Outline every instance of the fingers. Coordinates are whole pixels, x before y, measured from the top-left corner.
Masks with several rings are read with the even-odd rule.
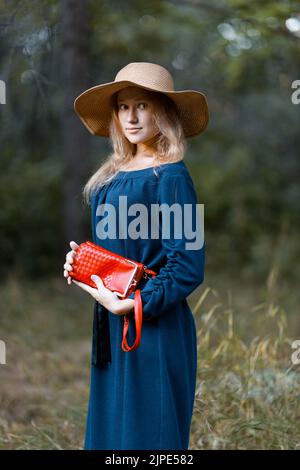
[[[97,287],[97,288],[92,287],[89,285],[76,280],[72,278],[72,282],[90,294],[94,299],[100,303],[109,310],[117,311],[119,307],[118,301],[119,302],[118,296],[113,292],[106,288],[102,280],[98,275],[95,280],[93,279]]]
[[[72,278],[73,277],[69,276],[69,270],[68,272],[65,268],[64,273],[64,277],[67,278],[68,284],[71,284]]]
[[[69,252],[68,252],[66,256],[66,260],[69,264],[73,263],[76,253],[77,252],[71,251]]]
[[[76,250],[79,246],[76,242],[72,241],[70,243],[70,248],[71,246],[72,250],[76,251]]]
[[[114,297],[114,295],[111,290],[106,287],[105,286],[100,276],[96,275],[91,275],[91,279],[95,284],[96,285],[96,289],[98,292],[102,300],[109,297],[109,298]]]
[[[66,262],[63,267],[64,267],[64,277],[67,278],[67,281],[69,285],[71,284],[72,280],[71,276],[69,276],[69,271],[72,271],[72,264],[76,255],[76,251],[79,246],[76,242],[72,241],[70,243],[70,247],[73,249],[67,253],[66,256]]]
[[[91,275],[91,279],[96,285],[99,291],[102,291],[100,290],[106,289],[102,280],[99,276],[95,275]]]
[[[64,267],[64,269],[68,271],[72,271],[73,268],[72,268],[71,264],[70,264],[66,262],[63,267]]]
[[[68,252],[67,252],[66,256],[66,260],[70,260],[70,261],[74,259],[76,255],[76,250],[72,250]]]
[[[69,271],[65,269],[64,272],[64,277],[67,278],[67,281],[70,286],[72,279],[70,275],[69,277]]]

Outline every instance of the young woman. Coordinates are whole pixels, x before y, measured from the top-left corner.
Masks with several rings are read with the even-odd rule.
[[[197,362],[197,339],[194,319],[186,298],[203,282],[205,258],[203,234],[200,244],[199,215],[195,187],[183,160],[186,147],[186,138],[202,133],[207,126],[209,116],[205,95],[196,91],[174,91],[173,78],[164,67],[153,63],[137,62],[129,64],[118,72],[115,81],[88,89],[75,100],[75,110],[84,124],[92,134],[109,137],[113,151],[84,187],[84,199],[91,204],[92,232],[94,243],[125,257],[143,263],[158,274],[155,278],[139,281],[143,310],[143,322],[141,342],[138,348],[127,353],[121,349],[124,315],[133,312],[134,294],[123,300],[105,287],[99,276],[95,279],[97,290],[77,281],[72,281],[95,298],[93,333],[90,392],[84,449],[127,450],[188,450],[196,382]],[[73,241],[69,243],[72,249],[67,255],[63,274],[71,284],[70,272],[78,244]],[[135,338],[135,325],[131,319],[127,339],[130,346]],[[152,206],[168,207],[168,211],[159,211],[159,218],[153,217]],[[109,211],[113,206],[115,215],[105,220],[103,207]],[[137,224],[136,217],[138,203],[141,217]],[[185,206],[189,208],[187,218],[183,217]],[[126,212],[120,202],[126,200]],[[191,234],[199,240],[191,243]]]

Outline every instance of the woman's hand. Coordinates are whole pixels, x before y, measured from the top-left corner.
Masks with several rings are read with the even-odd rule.
[[[66,258],[66,262],[63,267],[64,267],[64,277],[67,278],[67,281],[69,285],[71,284],[71,280],[72,280],[71,276],[69,276],[69,271],[72,271],[72,264],[74,260],[75,254],[76,256],[76,251],[79,246],[76,242],[72,241],[70,243],[70,247],[73,249],[67,253]]]
[[[81,288],[90,294],[94,299],[100,303],[111,312],[118,315],[123,315],[133,310],[134,304],[134,299],[124,299],[120,300],[118,296],[113,292],[105,287],[101,278],[97,275],[92,275],[91,278],[97,286],[97,288],[94,288],[86,284],[73,279],[72,278],[72,282],[76,284]]]
[[[130,312],[134,307],[134,299],[120,299],[116,294],[105,287],[100,277],[96,275],[96,279],[94,281],[98,288],[93,288],[86,284],[73,279],[69,276],[69,272],[73,270],[72,266],[74,259],[76,255],[76,251],[79,246],[75,241],[71,241],[69,246],[73,249],[67,253],[66,258],[66,262],[64,265],[64,276],[67,280],[68,284],[74,283],[87,292],[96,300],[113,313],[120,315],[123,315]]]

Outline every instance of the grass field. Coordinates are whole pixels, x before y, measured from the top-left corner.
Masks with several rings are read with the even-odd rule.
[[[300,365],[292,365],[292,340],[300,338],[300,325],[297,307],[299,300],[297,289],[279,282],[273,270],[263,286],[243,284],[221,275],[207,274],[205,283],[188,299],[197,323],[198,339],[198,380],[189,449],[300,449]],[[0,449],[82,449],[88,400],[93,299],[74,286],[67,286],[63,278],[31,283],[18,280],[12,275],[0,288],[1,302],[0,337],[6,344],[6,365],[0,365]]]

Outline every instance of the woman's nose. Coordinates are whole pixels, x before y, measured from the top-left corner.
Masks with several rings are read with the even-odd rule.
[[[128,111],[127,118],[128,122],[132,122],[132,121],[136,122],[137,118],[137,114],[135,108],[133,107],[134,108],[129,108]]]

